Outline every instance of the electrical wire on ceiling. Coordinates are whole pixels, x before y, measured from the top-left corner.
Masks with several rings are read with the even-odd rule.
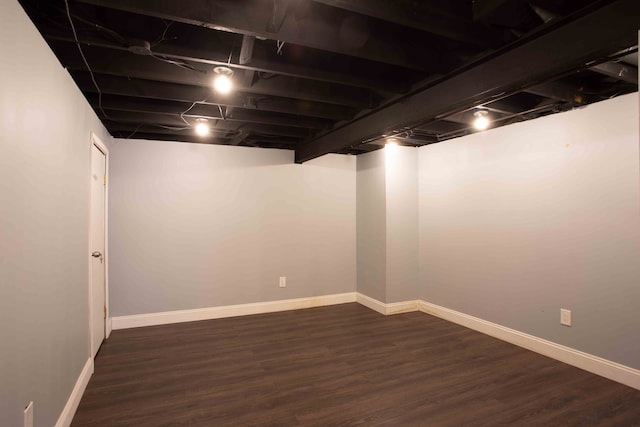
[[[179,127],[175,126],[171,126],[159,124],[152,124],[152,126],[156,126],[161,128],[169,130],[176,131],[188,130],[192,128],[192,126]]]
[[[168,30],[175,21],[170,21],[165,27],[162,34],[155,42],[151,43],[142,40],[138,42],[146,44],[144,51],[144,55],[150,56],[157,60],[169,63],[188,70],[206,74],[207,70],[197,68],[186,61],[178,59],[171,59],[163,55],[154,53],[150,48],[156,46],[166,40],[175,40],[177,37],[166,38],[166,34]],[[132,41],[123,36],[116,31],[81,17],[77,15],[73,14],[73,18],[93,27],[110,35],[120,44],[126,47],[131,47]],[[78,45],[80,44],[74,28],[74,36]],[[71,23],[71,17],[69,17],[70,21]]]
[[[196,101],[192,103],[190,107],[189,107],[184,111],[180,113],[180,117],[182,120],[182,121],[191,126],[191,125],[184,117],[184,115],[190,111],[192,109],[199,103],[201,103],[198,101]],[[202,102],[204,102],[203,100]]]
[[[177,40],[177,35],[176,37],[166,38],[166,35],[169,29],[175,22],[176,21],[170,21],[169,24],[165,23],[165,28],[162,34],[156,41],[151,44],[151,47],[154,47],[166,40]]]
[[[191,125],[183,127],[171,126],[161,124],[149,123],[144,124],[142,123],[137,125],[137,126],[132,133],[125,137],[125,139],[129,139],[133,137],[140,129],[141,127],[146,125],[149,126],[155,126],[160,128],[169,130],[174,131],[180,131],[192,129]]]
[[[129,135],[124,139],[129,139],[133,137],[143,125],[144,124],[139,124],[130,135]]]
[[[153,57],[155,59],[175,65],[181,68],[205,74],[207,73],[207,70],[199,69],[193,66],[186,61],[170,59],[162,55],[159,55],[149,51],[150,52],[149,56]]]
[[[100,88],[95,79],[94,74],[85,56],[79,41],[73,21],[70,12],[69,7],[68,0],[65,0],[65,6],[66,12],[73,34],[75,41],[81,56],[90,74],[93,83],[98,93],[98,101],[99,107],[104,116],[108,119],[110,118],[106,113],[103,108],[102,103],[102,92]]]
[[[75,19],[86,24],[91,26],[98,30],[105,32],[111,35],[117,42],[122,44],[126,46],[127,44],[127,39],[114,30],[111,29],[86,19],[76,14],[70,15]]]
[[[193,126],[190,122],[185,119],[184,115],[188,113],[191,110],[198,104],[203,104],[207,102],[208,96],[201,101],[195,101],[184,111],[180,113],[180,117],[182,121],[186,124],[191,127]]]

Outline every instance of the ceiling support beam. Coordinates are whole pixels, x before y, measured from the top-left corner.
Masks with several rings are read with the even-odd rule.
[[[475,0],[472,2],[473,6],[473,12],[474,20],[478,21],[489,20],[494,14],[499,14],[502,9],[513,7],[516,5],[526,3],[525,0]]]
[[[244,70],[245,74],[252,76],[256,73],[249,72],[264,72],[305,79],[369,89],[379,92],[398,93],[406,93],[410,87],[407,83],[399,80],[392,81],[387,79],[356,76],[348,70],[329,70],[298,65],[291,63],[275,62],[269,59],[264,50],[254,50],[255,43],[255,39],[251,36],[243,36],[254,40],[251,44],[251,55],[248,56],[249,51],[241,52],[238,64],[229,64],[226,52],[208,50],[205,55],[202,51],[175,44],[160,44],[152,48],[154,55],[173,60],[188,61],[195,64],[202,64],[203,69],[211,69],[215,66],[228,66],[235,70]],[[129,52],[128,47],[105,39],[83,35],[79,35],[79,42],[83,45]],[[72,33],[62,33],[57,29],[49,28],[45,35],[46,40],[75,43]],[[208,29],[198,29],[197,38],[201,39],[203,45],[216,46],[216,39],[207,33]],[[242,81],[246,87],[250,87],[253,79],[249,80]],[[243,38],[243,49],[246,43]]]
[[[640,20],[640,11],[636,0],[617,0],[566,21],[547,26],[544,30],[522,40],[508,49],[487,58],[445,80],[440,81],[319,137],[306,142],[296,149],[295,161],[300,163],[359,144],[368,139],[391,133],[397,129],[410,128],[426,121],[445,117],[483,103],[502,98],[565,73],[574,68],[583,66],[594,60],[637,44],[637,24]]]
[[[536,95],[548,98],[568,102],[578,103],[580,104],[585,102],[584,96],[582,88],[576,87],[561,81],[552,81],[534,85],[527,88],[523,91]]]
[[[401,3],[387,0],[313,0],[319,3],[380,19],[461,42],[482,48],[496,48],[504,43],[502,32],[487,26],[469,21],[466,22],[459,17],[451,18],[426,2],[412,2],[410,7],[405,6]]]
[[[202,104],[238,107],[256,111],[273,112],[297,115],[303,120],[308,117],[313,117],[339,121],[350,120],[357,112],[351,108],[325,104],[302,101],[287,98],[271,97],[263,100],[243,93],[236,93],[225,96],[214,93],[208,88],[197,86],[169,83],[99,74],[95,74],[96,80],[103,94],[133,96],[146,99],[169,100],[193,103],[195,101],[203,101]],[[72,71],[71,73],[79,88],[84,92],[95,93],[96,89],[87,72]]]
[[[177,129],[188,128],[195,124],[195,118],[186,118],[188,124],[177,115],[173,116],[165,114],[151,113],[130,112],[107,110],[108,118],[101,114],[99,115],[108,122],[119,122],[147,126],[163,126]],[[308,137],[310,132],[306,129],[277,125],[255,124],[251,123],[245,124],[228,120],[217,119],[216,117],[204,117],[215,122],[215,125],[211,128],[217,131],[230,131],[235,132],[241,129],[257,134],[303,138]]]
[[[128,76],[136,78],[189,85],[195,85],[210,88],[213,74],[212,70],[192,71],[162,61],[148,56],[142,56],[114,50],[94,47],[89,49],[85,48],[84,53],[94,72],[105,74]],[[260,80],[248,87],[236,82],[236,91],[248,94],[276,96],[362,108],[370,108],[371,95],[369,90],[353,87],[335,85],[279,75],[269,80]],[[61,45],[58,50],[68,69],[86,71],[86,66],[76,50],[67,50]],[[50,42],[54,45],[65,42]]]
[[[192,106],[190,102],[155,102],[147,99],[103,94],[101,107],[105,110],[139,113],[150,113],[163,114],[174,117],[181,114],[186,118],[194,118],[201,117],[222,119],[218,105],[208,104],[196,104]],[[236,108],[232,115],[228,113],[224,115],[226,120],[281,126],[285,126],[318,130],[330,128],[332,122],[329,120],[271,113],[240,108]],[[99,97],[94,93],[89,93],[85,96],[97,112],[99,108]],[[187,114],[183,112],[188,110]]]
[[[286,13],[277,29],[272,25],[273,13],[273,1],[252,0],[243,1],[231,0],[191,0],[183,2],[172,0],[79,0],[85,3],[129,12],[142,14],[222,31],[229,31],[357,57],[383,63],[391,64],[406,68],[435,73],[443,73],[443,66],[449,59],[434,49],[418,45],[402,51],[393,40],[382,32],[374,31],[368,19],[362,15],[344,11],[340,13],[326,13],[326,6],[313,3],[304,4],[296,13]],[[346,25],[345,31],[339,31]]]
[[[231,145],[236,146],[240,144],[249,136],[247,132],[241,130],[236,136],[232,138],[228,145]]]
[[[628,65],[615,62],[606,62],[590,68],[591,70],[604,75],[633,84],[638,85],[638,68]]]
[[[241,49],[239,59],[239,64],[244,65],[250,63],[252,59],[254,46],[255,42],[255,37],[247,35],[244,35],[242,41]],[[242,70],[240,78],[243,87],[251,87],[253,83],[255,71],[247,69],[243,71]],[[232,115],[235,107],[231,106],[227,106],[227,114]]]
[[[255,37],[246,35],[243,36],[243,37],[240,55],[239,59],[239,63],[242,65],[250,64],[253,58],[253,53],[255,41]],[[245,69],[241,78],[242,80],[242,85],[245,87],[251,87],[253,83],[254,78],[255,70],[249,69]]]
[[[278,33],[280,30],[289,10],[291,0],[273,0],[273,9],[271,15],[271,19],[269,19],[267,26],[267,31],[274,33]]]

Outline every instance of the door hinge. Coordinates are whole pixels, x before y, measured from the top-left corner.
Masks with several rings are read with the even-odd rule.
[[[106,174],[103,176],[103,182],[106,187],[107,180],[106,175]]]
[[[106,320],[107,315],[107,311],[106,306],[103,307],[104,313],[104,317]]]

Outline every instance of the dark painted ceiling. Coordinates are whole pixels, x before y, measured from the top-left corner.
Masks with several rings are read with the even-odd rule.
[[[114,137],[294,149],[298,163],[330,152],[358,154],[379,148],[390,135],[400,143],[417,146],[434,143],[471,133],[473,114],[480,107],[487,111],[495,127],[570,109],[638,90],[637,42],[640,19],[640,0],[543,0],[155,0],[20,0],[22,5]],[[210,87],[216,65],[233,69],[234,90],[228,95],[219,95]],[[198,119],[207,119],[213,128],[208,137],[196,137],[193,127]]]

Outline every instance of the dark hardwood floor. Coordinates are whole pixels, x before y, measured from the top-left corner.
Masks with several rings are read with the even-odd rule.
[[[514,425],[531,426],[640,425],[640,391],[636,390],[423,313],[409,313],[385,317],[355,303],[296,311],[115,331],[104,344],[96,360],[95,370],[71,426],[367,426]]]

